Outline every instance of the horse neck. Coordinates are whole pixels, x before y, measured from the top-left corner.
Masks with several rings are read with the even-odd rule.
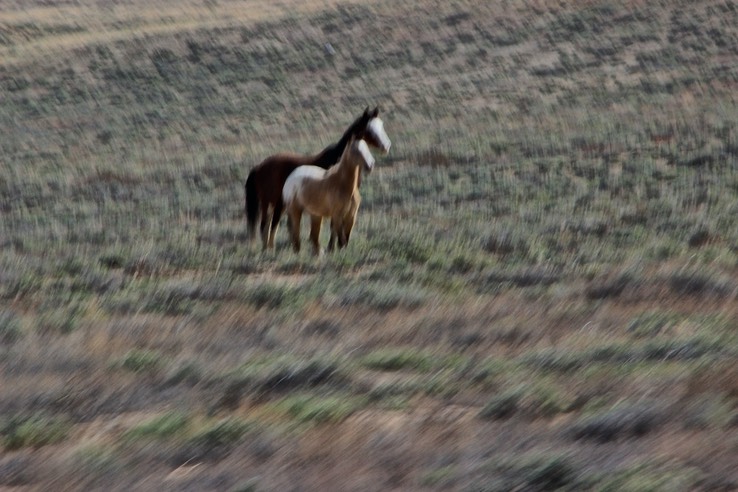
[[[334,177],[333,179],[337,181],[340,187],[345,188],[349,188],[352,190],[358,186],[360,171],[360,166],[355,163],[349,156],[344,156],[344,157],[338,164],[338,165],[331,169],[331,173]]]
[[[315,157],[315,158],[312,164],[326,169],[339,162],[351,138],[351,132],[349,129],[342,137],[339,141],[334,144],[328,146]]]

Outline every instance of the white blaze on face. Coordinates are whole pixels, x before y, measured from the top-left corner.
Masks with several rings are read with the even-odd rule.
[[[391,142],[389,138],[385,132],[383,123],[379,116],[371,119],[368,125],[369,130],[376,140],[380,141],[381,150],[386,154],[390,151]]]
[[[366,164],[366,168],[370,170],[372,169],[375,163],[375,159],[371,153],[367,143],[363,139],[359,141],[359,142],[357,147],[364,160]]]

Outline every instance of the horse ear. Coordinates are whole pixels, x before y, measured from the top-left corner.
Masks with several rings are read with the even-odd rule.
[[[377,105],[372,112],[371,116],[373,117],[377,117],[379,112],[379,108]]]
[[[369,106],[367,106],[364,111],[364,116],[369,116]]]

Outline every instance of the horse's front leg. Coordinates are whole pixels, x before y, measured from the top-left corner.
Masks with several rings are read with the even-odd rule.
[[[323,219],[322,216],[312,215],[311,218],[311,224],[310,239],[312,243],[313,247],[314,255],[319,256],[320,254],[319,237]]]
[[[341,228],[341,224],[337,223],[335,219],[331,219],[330,228],[331,232],[329,241],[328,246],[328,251],[333,251],[335,247],[337,239],[340,248],[340,243],[341,241],[339,236]]]
[[[339,248],[343,248],[347,245],[350,235],[352,229],[354,224],[354,216],[347,216],[342,223],[340,228],[338,231],[338,244]]]
[[[339,247],[342,248],[346,246],[350,238],[351,233],[354,226],[361,201],[361,197],[357,189],[354,192],[349,210],[344,219],[340,230]]]
[[[347,217],[343,216],[340,221],[334,219],[332,222],[331,241],[337,243],[338,248],[341,249],[345,246],[344,232],[346,225],[346,218]]]

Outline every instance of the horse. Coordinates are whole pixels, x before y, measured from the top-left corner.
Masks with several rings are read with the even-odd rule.
[[[349,208],[345,217],[339,223],[334,226],[331,221],[331,233],[328,245],[328,250],[332,252],[337,241],[339,249],[345,247],[350,239],[350,235],[355,224],[356,218],[361,201],[361,196],[359,190],[362,175],[359,171],[358,185],[354,191]],[[383,124],[381,120],[373,122],[379,127],[374,130],[379,134],[384,134]]]
[[[311,215],[311,226],[310,237],[315,255],[320,255],[319,236],[323,218],[327,217],[331,218],[331,235],[335,235],[342,242],[344,219],[355,210],[354,195],[358,188],[360,172],[370,173],[375,162],[366,140],[352,138],[346,147],[338,164],[326,170],[317,166],[301,166],[295,169],[286,180],[283,190],[282,197],[288,216],[292,243],[295,253],[300,251],[300,223],[304,211]]]
[[[384,130],[378,107],[370,111],[368,106],[364,111],[347,129],[337,143],[330,145],[317,154],[309,156],[286,153],[280,153],[267,158],[251,170],[245,183],[245,209],[250,239],[254,240],[257,215],[261,212],[260,230],[264,250],[274,247],[274,240],[283,209],[282,191],[287,177],[298,167],[304,165],[316,166],[326,169],[337,163],[352,138],[364,139],[369,146],[380,149],[386,154],[389,150],[391,143]]]

